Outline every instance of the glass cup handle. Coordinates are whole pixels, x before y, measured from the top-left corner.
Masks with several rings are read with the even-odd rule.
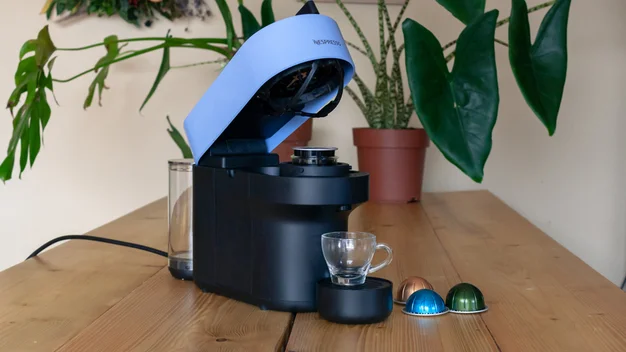
[[[393,258],[393,252],[391,248],[387,245],[383,243],[380,243],[376,245],[376,250],[380,249],[384,249],[387,253],[388,254],[384,261],[378,265],[374,266],[369,269],[368,273],[373,273],[385,267],[391,263]]]

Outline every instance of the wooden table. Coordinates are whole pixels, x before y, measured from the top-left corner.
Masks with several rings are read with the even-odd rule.
[[[394,262],[376,275],[392,280],[396,286],[406,276],[417,275],[427,278],[443,296],[451,286],[462,281],[474,283],[484,292],[490,311],[480,315],[447,315],[435,318],[415,318],[402,314],[399,306],[394,307],[393,315],[383,323],[364,326],[349,326],[326,323],[316,313],[296,314],[262,311],[255,307],[211,294],[203,294],[192,283],[174,280],[165,267],[165,259],[151,254],[104,244],[81,241],[68,242],[32,259],[0,273],[0,351],[425,351],[626,351],[626,294],[528,222],[488,192],[426,194],[421,204],[397,205],[364,204],[351,215],[350,229],[372,232],[394,248]],[[145,244],[166,249],[166,202],[160,200],[89,233]]]

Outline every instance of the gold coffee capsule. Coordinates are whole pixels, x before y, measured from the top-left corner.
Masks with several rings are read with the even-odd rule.
[[[426,289],[433,290],[433,286],[425,279],[420,277],[413,276],[404,280],[398,287],[394,301],[399,304],[405,304],[408,299],[413,293],[422,289]]]

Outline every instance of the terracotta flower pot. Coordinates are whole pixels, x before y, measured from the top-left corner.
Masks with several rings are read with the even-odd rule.
[[[312,123],[313,119],[311,118],[301,126],[275,149],[273,152],[279,155],[280,162],[286,162],[291,161],[291,157],[293,153],[293,147],[300,146],[306,146],[312,137]]]
[[[422,129],[404,129],[400,130],[388,129],[354,128],[353,132],[354,144],[357,147],[359,170],[370,174],[370,201],[384,203],[404,203],[421,200],[421,197],[426,148],[430,145],[426,132]]]

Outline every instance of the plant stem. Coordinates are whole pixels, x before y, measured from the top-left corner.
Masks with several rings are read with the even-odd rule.
[[[493,40],[497,43],[502,45],[506,47],[509,47],[508,43],[505,42],[496,38]]]
[[[553,0],[546,2],[530,8],[529,7],[528,12],[529,14],[540,10],[550,6],[554,4],[557,0]],[[496,28],[500,27],[510,22],[510,17],[508,17],[502,20],[501,20],[496,23]],[[443,50],[445,50],[451,47],[457,43],[457,40],[454,40],[443,46]]]
[[[144,38],[136,38],[122,39],[118,40],[118,43],[125,43],[147,41],[156,41],[175,42],[180,44],[185,43],[202,43],[225,44],[226,40],[222,38],[195,38],[191,39],[181,38],[151,37],[146,37]],[[57,48],[56,51],[79,51],[86,50],[97,47],[105,45],[104,41],[90,45],[76,48]]]
[[[208,44],[203,46],[190,43],[177,44],[165,42],[156,46],[140,50],[135,51],[130,54],[117,58],[109,62],[105,62],[90,69],[84,71],[78,74],[67,79],[53,79],[54,82],[62,83],[66,83],[74,80],[84,75],[97,70],[103,67],[109,66],[115,63],[135,57],[141,55],[168,47],[194,48],[198,49],[209,50],[217,52],[227,57],[229,57],[228,53],[225,49],[213,46]]]
[[[161,44],[156,46],[137,51],[131,54],[125,56],[119,57],[109,62],[105,62],[95,66],[92,68],[84,71],[74,76],[67,79],[53,79],[54,82],[62,83],[66,83],[74,80],[84,75],[97,70],[103,67],[109,66],[115,63],[137,56],[164,48],[166,44]]]
[[[452,52],[445,57],[445,62],[447,63],[452,60],[455,56],[456,52],[454,51]]]
[[[457,40],[454,40],[450,42],[443,46],[442,49],[444,51],[453,46],[457,43]]]
[[[214,60],[202,62],[191,64],[176,66],[172,66],[169,68],[173,69],[186,68],[204,65],[219,63],[225,62],[225,59],[216,59],[218,60]]]

